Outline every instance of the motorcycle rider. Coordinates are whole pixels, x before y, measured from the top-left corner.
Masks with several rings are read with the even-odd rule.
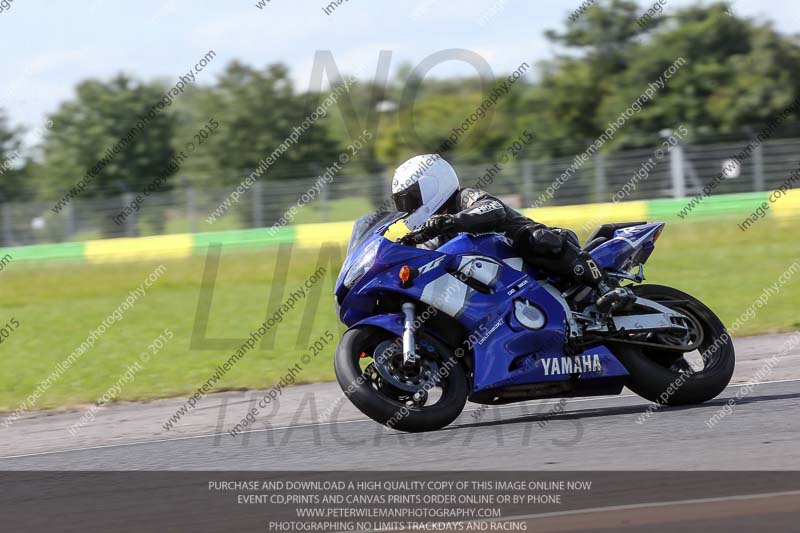
[[[596,303],[599,312],[606,313],[627,306],[636,299],[632,292],[611,282],[603,269],[599,267],[589,254],[581,250],[577,236],[570,230],[548,227],[522,215],[485,191],[474,188],[461,188],[456,173],[450,164],[437,154],[414,156],[396,168],[392,183],[392,196],[397,210],[409,213],[404,223],[412,230],[419,230],[423,247],[435,249],[462,232],[473,234],[493,232],[501,233],[510,239],[516,252],[528,263],[549,273],[564,277],[593,288],[599,294]]]

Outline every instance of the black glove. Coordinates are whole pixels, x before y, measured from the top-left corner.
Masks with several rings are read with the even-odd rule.
[[[429,218],[421,227],[419,231],[420,235],[428,238],[432,238],[440,235],[455,225],[455,221],[453,215],[445,214],[440,215],[435,215]]]

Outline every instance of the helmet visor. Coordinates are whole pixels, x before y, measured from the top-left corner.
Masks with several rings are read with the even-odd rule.
[[[393,194],[392,197],[398,211],[400,211],[411,214],[421,207],[423,202],[419,182],[416,182],[404,190]]]

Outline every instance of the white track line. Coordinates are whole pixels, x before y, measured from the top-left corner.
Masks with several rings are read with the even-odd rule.
[[[229,434],[226,432],[218,432],[216,433],[156,439],[124,443],[101,445],[79,448],[75,448],[6,456],[1,456],[0,460],[23,458],[85,451],[171,442],[219,437]],[[339,424],[342,425],[369,422],[374,423],[371,419],[365,418],[338,422],[327,422],[285,426],[244,431],[240,434],[271,432],[297,428],[321,427]],[[568,403],[596,401],[623,398],[638,397],[634,394],[621,395],[567,399]],[[556,400],[544,403],[534,403],[530,402],[492,407],[497,410],[516,408],[525,405],[550,405],[559,403]],[[758,385],[800,382],[800,378],[759,382]],[[728,385],[725,390],[749,385],[748,383]],[[479,408],[462,411],[467,412],[477,411]]]
[[[748,500],[800,495],[800,491],[787,491],[785,492],[763,493],[747,495],[721,496],[712,498],[645,503],[592,508],[536,514],[521,515],[506,517],[500,519],[482,520],[487,522],[528,520],[586,514],[641,509],[664,507],[679,505],[700,504],[715,503],[729,501],[744,501]]]
[[[516,522],[520,521],[562,517],[596,513],[608,513],[612,512],[675,506],[682,505],[716,503],[730,501],[743,501],[776,497],[800,495],[800,491],[787,491],[785,492],[763,493],[747,495],[736,495],[690,500],[683,500],[632,504],[561,511],[555,512],[512,516],[493,519],[481,519],[473,521],[478,523],[497,522]],[[466,524],[471,522],[459,521],[450,524]],[[580,531],[592,531],[582,529]]]

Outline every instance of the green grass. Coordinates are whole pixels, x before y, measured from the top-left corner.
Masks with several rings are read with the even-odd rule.
[[[327,206],[323,206],[320,202],[316,202],[306,205],[298,212],[294,221],[295,224],[317,223],[327,221],[342,221],[353,220],[359,216],[358,213],[364,212],[364,205],[370,205],[369,200],[365,197],[351,197],[347,198],[329,201]]]
[[[204,256],[189,259],[117,265],[92,265],[69,263],[39,266],[21,261],[9,264],[0,276],[0,326],[15,317],[21,327],[0,345],[0,411],[13,411],[36,387],[65,358],[162,262],[168,269],[144,297],[47,391],[36,407],[49,408],[95,402],[166,327],[176,335],[123,389],[119,400],[142,400],[190,394],[209,378],[215,368],[233,352],[230,348],[208,350],[189,347],[205,260]],[[738,230],[734,220],[668,225],[647,268],[648,282],[670,284],[693,294],[711,306],[729,325],[795,261],[800,261],[798,227],[765,219],[745,234]],[[256,252],[228,254],[222,256],[208,324],[208,337],[245,338],[266,316],[275,265],[274,248]],[[251,352],[217,385],[214,391],[268,387],[276,382],[305,350],[296,346],[304,309],[297,308],[276,329],[275,345],[280,349]],[[739,331],[739,335],[800,329],[797,303],[800,299],[800,279],[791,281]],[[327,277],[315,287],[319,298],[309,339],[300,339],[302,347],[329,329],[337,338],[342,330],[335,318],[331,302],[332,278],[338,274],[338,265],[330,265]],[[287,291],[296,287],[316,269],[317,253],[296,250],[290,264]],[[298,382],[315,382],[334,378],[331,357],[335,341],[299,375]]]
[[[296,215],[293,224],[302,224],[352,220],[357,217],[360,212],[372,212],[372,208],[365,210],[365,206],[371,206],[368,197],[349,197],[327,201],[327,205],[319,201],[315,201],[304,206]],[[240,215],[234,212],[229,213],[217,219],[211,227],[206,224],[205,219],[212,209],[198,209],[196,224],[197,231],[218,231],[246,229],[247,225],[242,222]],[[164,234],[191,233],[191,220],[183,213],[177,213],[166,222]],[[159,234],[145,221],[140,221],[139,226],[141,235]],[[98,238],[99,232],[94,232],[90,238]]]

